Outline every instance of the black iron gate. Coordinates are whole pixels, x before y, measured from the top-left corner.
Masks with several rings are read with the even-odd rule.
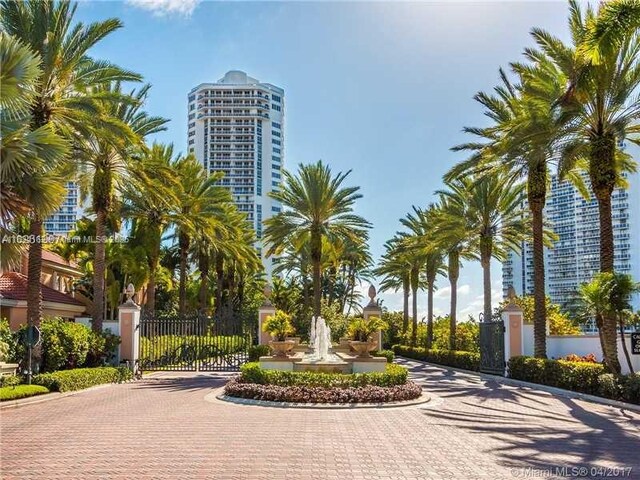
[[[480,329],[479,333],[480,353],[480,371],[484,373],[488,373],[500,375],[504,375],[505,371],[504,333],[505,331],[504,322],[501,320],[496,321],[480,322],[479,325]]]
[[[250,329],[240,321],[234,319],[227,321],[197,315],[180,317],[175,315],[165,316],[160,315],[151,317],[143,315],[140,322],[139,366],[142,371],[155,371],[159,370],[176,371],[235,371],[248,360],[248,351],[256,337]]]

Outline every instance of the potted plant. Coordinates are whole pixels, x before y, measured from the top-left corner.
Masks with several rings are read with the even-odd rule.
[[[280,357],[286,357],[288,352],[293,349],[295,342],[286,338],[294,333],[290,315],[281,310],[276,310],[276,313],[267,317],[262,326],[262,330],[270,334],[273,338],[273,340],[269,342],[275,356]]]
[[[357,353],[359,357],[370,357],[370,351],[378,347],[377,342],[373,339],[373,335],[380,330],[385,330],[387,327],[386,323],[378,317],[373,316],[366,319],[362,318],[356,318],[349,324],[348,333],[351,340],[349,343],[350,347]]]

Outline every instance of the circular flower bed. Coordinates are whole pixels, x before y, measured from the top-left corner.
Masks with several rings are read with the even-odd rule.
[[[225,386],[225,394],[229,396],[258,400],[299,403],[377,403],[407,401],[419,398],[422,392],[422,388],[413,382],[408,382],[403,385],[396,385],[388,387],[381,387],[373,385],[368,385],[359,387],[339,388],[333,388],[298,386],[260,385],[262,384],[243,383],[237,379],[233,379]]]
[[[241,375],[229,382],[225,387],[225,396],[266,401],[293,403],[333,403],[337,404],[401,402],[419,398],[422,393],[421,387],[407,380],[407,370],[399,365],[388,364],[385,372],[349,374],[309,372],[286,372],[261,369],[257,363],[250,363],[242,366]]]

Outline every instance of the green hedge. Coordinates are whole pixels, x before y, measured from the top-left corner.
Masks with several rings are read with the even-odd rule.
[[[42,394],[49,393],[49,389],[43,386],[39,385],[16,385],[18,386],[4,387],[0,387],[0,401],[14,400],[33,396]]]
[[[392,363],[395,357],[394,351],[390,350],[381,350],[379,351],[371,352],[371,355],[375,357],[382,357],[386,358],[388,363]]]
[[[243,383],[252,383],[265,385],[288,386],[300,386],[334,388],[344,388],[365,386],[370,385],[384,387],[399,385],[404,385],[407,381],[408,372],[406,368],[393,364],[386,364],[386,372],[377,372],[352,374],[309,372],[291,372],[261,369],[259,363],[246,363],[241,368],[241,375],[239,381]]]
[[[640,374],[624,375],[614,375],[607,373],[604,365],[598,363],[576,362],[561,360],[542,359],[523,356],[510,358],[508,365],[508,377],[516,379],[561,388],[574,391],[633,403],[640,404]]]
[[[480,354],[471,352],[459,351],[427,349],[418,347],[412,347],[404,345],[394,345],[393,350],[396,355],[441,365],[468,370],[479,371],[480,361]]]
[[[132,373],[127,367],[98,367],[96,368],[85,368],[60,371],[35,375],[31,381],[35,384],[44,386],[53,391],[65,392],[79,390],[102,384],[114,383],[118,383],[132,379]]]
[[[143,335],[140,339],[140,362],[144,370],[144,365],[151,363],[159,363],[165,365],[176,365],[197,360],[205,360],[209,358],[243,352],[246,348],[248,340],[243,336],[236,335],[230,336],[162,335],[147,338]]]

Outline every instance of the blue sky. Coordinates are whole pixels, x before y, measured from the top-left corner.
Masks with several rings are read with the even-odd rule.
[[[399,229],[399,219],[415,205],[424,206],[433,200],[433,192],[441,186],[442,175],[464,155],[448,149],[468,138],[460,132],[463,126],[485,124],[480,107],[471,98],[477,91],[490,89],[498,82],[497,68],[519,59],[523,48],[532,44],[528,31],[536,25],[564,38],[567,34],[565,2],[340,2],[322,3],[300,2],[201,2],[194,0],[129,0],[125,2],[81,2],[76,16],[86,22],[114,16],[121,19],[125,27],[101,42],[92,54],[139,72],[153,85],[148,111],[171,119],[168,131],[156,136],[159,141],[173,142],[177,150],[186,151],[186,102],[188,90],[200,83],[218,80],[227,70],[240,69],[259,79],[282,87],[286,90],[286,166],[291,169],[300,162],[307,163],[322,159],[336,171],[353,169],[349,182],[363,187],[358,212],[374,224],[370,245],[375,259],[381,255],[383,243]],[[476,314],[482,309],[481,269],[478,264],[464,264],[459,283],[459,315]],[[448,291],[446,279],[441,279],[435,302],[436,314],[448,311]],[[501,297],[500,264],[494,263],[492,275],[495,300]],[[401,308],[401,294],[384,294],[384,304],[393,309]],[[419,298],[420,316],[426,311],[426,293]]]

